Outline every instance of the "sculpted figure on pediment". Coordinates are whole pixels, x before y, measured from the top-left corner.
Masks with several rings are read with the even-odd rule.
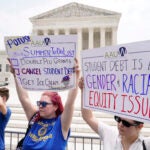
[[[44,19],[53,18],[70,17],[84,17],[88,16],[86,17],[93,16],[101,16],[114,15],[117,13],[106,10],[93,7],[91,7],[89,6],[76,3],[72,3],[67,5],[66,5],[52,10],[42,14],[35,17],[33,18]]]
[[[59,17],[81,17],[92,16],[107,15],[106,13],[102,12],[100,12],[88,9],[88,8],[73,7],[71,8],[67,8],[60,11],[60,10],[56,12],[53,12],[49,14],[46,16],[43,17],[45,18],[49,18],[56,17],[54,18]]]

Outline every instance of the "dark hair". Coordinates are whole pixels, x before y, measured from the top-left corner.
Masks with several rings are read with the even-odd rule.
[[[7,101],[9,97],[9,89],[8,89],[4,87],[5,88],[0,88],[0,96],[4,97],[5,95]]]
[[[46,91],[41,95],[48,95],[46,96],[50,97],[51,100],[53,104],[58,106],[58,109],[56,111],[57,118],[63,111],[64,109],[61,99],[61,98],[57,92],[54,92]]]

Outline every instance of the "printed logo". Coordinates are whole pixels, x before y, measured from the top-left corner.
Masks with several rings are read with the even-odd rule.
[[[46,37],[48,38],[44,38],[44,41],[47,46],[50,42],[50,38]]]
[[[122,57],[123,56],[128,53],[127,52],[127,51],[125,47],[120,47],[119,49],[119,53]]]

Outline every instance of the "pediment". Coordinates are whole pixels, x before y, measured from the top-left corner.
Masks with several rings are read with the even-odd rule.
[[[107,10],[94,7],[92,7],[90,6],[77,3],[70,3],[68,4],[57,8],[44,13],[38,15],[31,18],[29,19],[44,19],[57,18],[76,17],[81,17],[98,16],[103,16],[116,15],[120,15],[119,13]]]

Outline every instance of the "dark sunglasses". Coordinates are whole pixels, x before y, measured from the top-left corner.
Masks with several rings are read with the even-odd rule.
[[[127,121],[123,120],[119,117],[118,116],[114,116],[114,118],[118,123],[122,122],[123,126],[130,128],[128,127],[133,126],[138,126],[139,124],[138,123],[134,123],[132,124]]]
[[[39,106],[46,107],[48,105],[52,105],[54,103],[50,103],[43,101],[37,101],[37,106],[41,107]]]

